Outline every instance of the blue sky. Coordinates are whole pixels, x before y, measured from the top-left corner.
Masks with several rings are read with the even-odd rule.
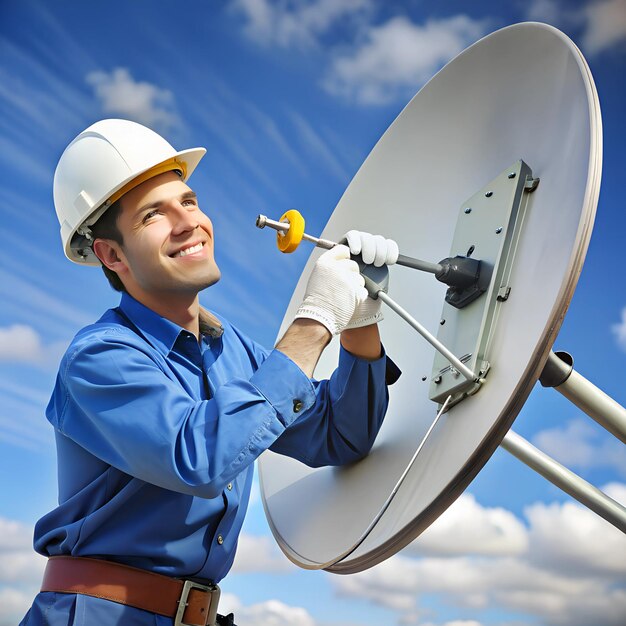
[[[63,257],[51,195],[53,170],[64,147],[79,131],[102,117],[125,117],[152,126],[179,149],[204,145],[209,151],[191,180],[215,226],[222,281],[202,295],[202,300],[265,345],[271,345],[309,251],[303,248],[290,256],[278,254],[272,236],[253,227],[258,212],[277,217],[293,206],[305,213],[309,233],[320,233],[341,195],[370,149],[416,91],[448,60],[482,36],[505,25],[527,20],[545,21],[562,29],[580,46],[589,63],[599,92],[604,126],[603,180],[594,232],[580,282],[555,346],[573,353],[577,370],[626,405],[626,292],[621,253],[626,223],[623,187],[626,137],[626,0],[501,2],[332,0],[293,1],[235,0],[229,2],[138,0],[131,2],[0,2],[0,209],[4,217],[0,234],[0,626],[14,624],[29,604],[40,581],[42,560],[31,551],[32,526],[56,501],[55,454],[51,430],[42,415],[55,379],[57,361],[74,333],[118,301],[99,270],[74,266]],[[275,548],[257,494],[253,499],[234,570],[223,583],[224,609],[235,608],[240,626],[369,626],[387,624],[434,626],[622,625],[626,614],[626,539],[503,451],[497,452],[458,502],[416,542],[387,562],[354,577],[298,570]],[[626,456],[621,445],[552,390],[535,389],[516,423],[515,430],[621,501],[626,501]]]

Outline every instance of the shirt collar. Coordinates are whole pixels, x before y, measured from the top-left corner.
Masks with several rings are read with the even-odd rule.
[[[156,313],[135,299],[129,294],[125,292],[122,296],[119,308],[125,315],[137,328],[145,338],[151,345],[165,356],[168,355],[181,332],[188,332],[180,326]]]

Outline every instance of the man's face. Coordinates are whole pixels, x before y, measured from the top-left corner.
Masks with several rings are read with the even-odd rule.
[[[157,297],[164,305],[167,299],[193,295],[220,280],[220,272],[214,259],[213,227],[208,217],[200,210],[195,194],[180,178],[175,172],[168,172],[145,181],[122,197],[118,227],[123,236],[123,244],[120,249],[119,256],[123,266],[120,276],[130,294],[147,305]]]

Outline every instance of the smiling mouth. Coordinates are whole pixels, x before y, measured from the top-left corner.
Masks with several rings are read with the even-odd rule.
[[[179,251],[172,255],[173,258],[186,256],[194,253],[200,251],[203,247],[205,243],[201,242],[197,244]]]

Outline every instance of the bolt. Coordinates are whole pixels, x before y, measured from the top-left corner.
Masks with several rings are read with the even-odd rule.
[[[508,178],[511,179],[515,178],[516,177],[516,173],[514,172],[512,172],[508,174]]]
[[[470,207],[467,207],[464,209],[464,213],[467,214],[471,213],[472,209]]]
[[[436,384],[440,384],[442,380],[442,378],[441,376],[437,376],[434,380],[433,382]]]
[[[443,325],[447,322],[446,321],[445,319],[441,319],[440,321],[440,325],[444,326]]]
[[[489,191],[485,193],[485,197],[489,198],[490,197],[493,195],[493,191]]]
[[[500,234],[502,231],[503,230],[502,227],[498,227],[495,231],[496,234]]]

